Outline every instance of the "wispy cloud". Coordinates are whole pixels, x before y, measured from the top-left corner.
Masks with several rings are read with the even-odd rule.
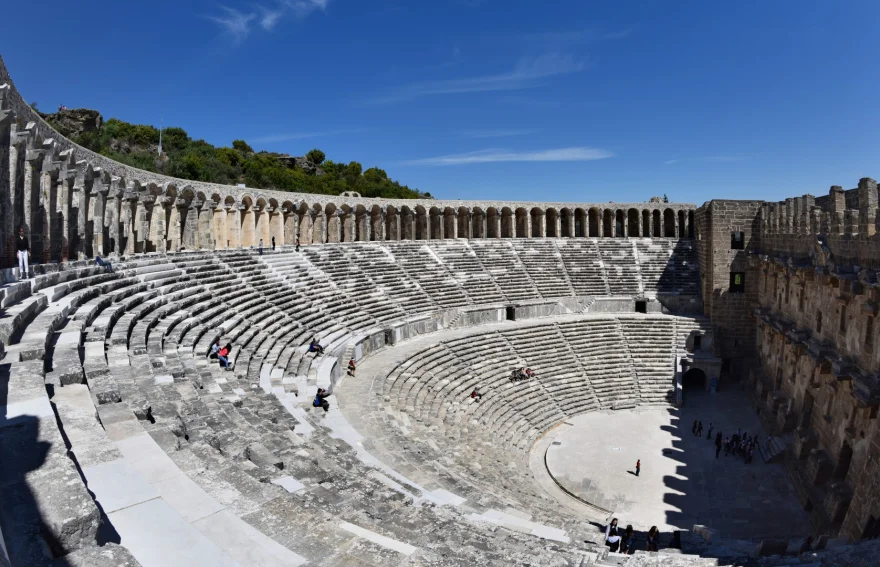
[[[573,162],[598,160],[614,157],[614,153],[601,149],[582,147],[569,147],[565,148],[530,151],[511,151],[495,149],[488,149],[467,153],[446,155],[406,161],[400,165],[446,166],[506,162]]]
[[[207,17],[218,25],[237,42],[242,42],[253,30],[255,21],[264,31],[271,31],[283,18],[289,14],[301,20],[315,11],[325,10],[330,0],[278,0],[271,5],[257,5],[253,11],[245,11],[220,5],[221,14]]]
[[[395,90],[393,94],[373,100],[377,103],[391,103],[433,95],[518,90],[532,88],[540,85],[543,79],[561,75],[575,73],[585,69],[587,64],[576,59],[570,54],[551,53],[539,56],[521,58],[512,70],[496,74],[422,82],[403,86]]]
[[[535,130],[523,129],[491,129],[487,130],[472,130],[461,132],[462,137],[474,139],[496,138],[522,136],[535,133]]]
[[[748,156],[740,154],[734,154],[732,155],[719,155],[681,158],[664,161],[664,165],[673,165],[681,163],[692,162],[717,163],[726,163],[744,161]]]
[[[320,137],[325,137],[359,133],[363,133],[368,130],[359,127],[358,129],[347,129],[333,130],[318,132],[303,132],[287,133],[267,135],[250,139],[250,142],[256,144],[270,144],[288,141]]]
[[[217,24],[237,42],[242,40],[249,34],[251,21],[257,16],[252,13],[244,13],[236,9],[223,6],[221,6],[222,15],[214,16],[210,16],[209,19]]]
[[[573,44],[589,42],[618,40],[627,38],[637,31],[637,26],[629,26],[624,28],[613,30],[579,29],[557,30],[545,32],[532,33],[521,36],[526,40],[532,42],[557,44]]]

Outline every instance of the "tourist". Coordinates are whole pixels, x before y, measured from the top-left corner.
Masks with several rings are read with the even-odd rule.
[[[703,425],[701,421],[699,421],[698,424],[696,434],[697,437],[701,437],[702,435]]]
[[[261,239],[259,240],[258,251],[260,256],[264,255],[263,254],[263,240]]]
[[[641,469],[640,459],[637,459],[637,461],[635,469],[635,476],[637,476],[637,478],[640,474],[640,467]]]
[[[711,421],[708,430],[707,440],[712,440],[713,423]]]
[[[231,371],[230,365],[229,358],[232,348],[231,342],[226,345],[218,351],[218,358],[219,362],[223,364],[226,371]]]
[[[295,251],[298,252],[300,251],[300,241],[299,237],[297,237],[295,243]]]
[[[730,448],[731,442],[729,438],[725,437],[723,443],[724,450],[725,454],[725,456],[728,456],[730,452]]]
[[[483,394],[479,392],[479,387],[475,387],[471,393],[470,397],[476,401],[474,402],[478,402],[481,401],[482,395]]]
[[[621,542],[620,549],[620,553],[627,554],[632,554],[635,550],[633,549],[634,531],[632,525],[627,525]]]
[[[698,421],[695,419],[692,426],[692,433],[695,437],[696,435],[696,433]]]
[[[313,402],[313,407],[322,407],[326,413],[329,409],[330,405],[326,398],[332,394],[332,387],[329,391],[322,388],[318,388],[315,398]]]
[[[111,262],[106,261],[99,256],[96,256],[95,261],[97,266],[106,268],[108,272],[112,273],[113,271]]]
[[[274,236],[272,236],[271,241],[271,247],[273,252],[275,251],[276,245],[276,241]]]
[[[716,459],[719,458],[720,453],[722,448],[722,432],[718,431],[715,438],[716,452]]]
[[[218,337],[211,346],[210,350],[207,356],[211,359],[218,359],[218,353],[221,351],[220,340]]]
[[[657,552],[659,543],[659,532],[656,526],[652,526],[649,530],[647,534],[646,551],[651,552]]]
[[[619,534],[618,522],[617,518],[613,518],[608,526],[607,525],[605,536],[605,541],[611,552],[617,552],[620,547],[620,540],[621,538]]]
[[[25,235],[23,226],[19,226],[18,232],[18,236],[16,239],[16,248],[19,267],[19,279],[24,280],[28,279],[28,261],[30,257],[30,250],[28,238]]]
[[[315,356],[320,355],[324,355],[324,349],[318,342],[316,338],[313,338],[310,343],[308,351],[315,353]]]
[[[356,368],[354,359],[353,358],[349,360],[348,366],[348,370],[347,372],[349,376],[354,377],[355,375]]]

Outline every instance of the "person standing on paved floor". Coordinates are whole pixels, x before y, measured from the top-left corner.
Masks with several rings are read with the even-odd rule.
[[[640,459],[637,459],[637,461],[635,469],[635,475],[638,477],[640,474],[640,467],[641,469]]]
[[[28,261],[30,257],[30,252],[29,241],[25,234],[23,226],[19,226],[18,235],[16,238],[16,248],[19,267],[19,279],[22,280],[28,279]]]
[[[697,437],[701,437],[702,435],[703,425],[701,421],[699,421],[698,424],[696,434]]]
[[[263,254],[263,241],[264,240],[260,239],[258,247],[258,251],[260,256],[264,255]]]
[[[715,438],[716,452],[716,459],[719,458],[722,446],[722,432],[718,431]]]
[[[695,435],[696,435],[697,425],[698,421],[695,419],[692,426],[692,434]]]
[[[711,421],[708,430],[707,440],[712,440],[713,423]]]
[[[275,238],[273,235],[271,239],[271,243],[272,251],[274,252],[276,247],[276,243]]]

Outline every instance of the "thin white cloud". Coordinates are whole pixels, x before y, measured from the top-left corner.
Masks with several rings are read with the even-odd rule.
[[[559,30],[526,34],[522,37],[527,41],[543,43],[560,44],[572,44],[588,42],[620,40],[631,36],[636,30],[637,26],[631,26],[611,31],[604,31],[592,29],[577,29]]]
[[[319,132],[305,132],[287,133],[267,135],[248,140],[254,144],[270,144],[288,141],[303,139],[341,135],[359,133],[363,133],[367,129],[345,129],[341,130],[334,130]]]
[[[463,165],[506,162],[574,162],[599,160],[614,157],[614,153],[601,149],[582,147],[569,147],[565,148],[531,151],[511,151],[495,149],[490,149],[467,153],[446,155],[406,161],[400,165],[413,165],[440,166]]]
[[[533,88],[539,86],[543,80],[556,76],[574,73],[584,70],[587,65],[570,54],[552,53],[534,57],[522,57],[511,71],[496,74],[472,77],[448,79],[417,83],[400,87],[392,94],[374,100],[375,103],[391,103],[433,95],[519,90]]]
[[[732,155],[718,155],[683,158],[673,159],[664,161],[664,165],[673,165],[685,162],[723,163],[727,163],[743,161],[748,157],[740,154],[734,154]]]
[[[476,139],[496,138],[522,136],[535,133],[535,130],[521,129],[493,129],[488,130],[471,130],[462,132],[462,137]]]
[[[270,6],[258,5],[255,11],[243,11],[225,6],[220,6],[221,15],[209,16],[208,19],[216,23],[237,42],[244,40],[254,30],[254,22],[258,23],[260,28],[266,31],[271,31],[286,15],[291,14],[300,20],[314,12],[325,10],[330,0],[279,0]]]
[[[237,41],[243,40],[250,33],[250,23],[257,16],[252,13],[244,13],[236,9],[221,5],[220,9],[224,15],[214,16],[210,16],[209,19],[214,22]]]

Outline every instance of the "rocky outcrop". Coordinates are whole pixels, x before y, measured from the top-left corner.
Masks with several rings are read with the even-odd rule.
[[[65,109],[53,114],[44,115],[45,120],[54,128],[66,137],[75,139],[84,133],[99,130],[103,122],[103,117],[98,111],[94,110],[81,108],[82,109]]]
[[[267,154],[276,159],[286,167],[293,169],[301,170],[308,174],[319,176],[324,175],[324,170],[320,167],[304,156],[292,156],[288,154],[283,154],[271,152],[266,152]]]

